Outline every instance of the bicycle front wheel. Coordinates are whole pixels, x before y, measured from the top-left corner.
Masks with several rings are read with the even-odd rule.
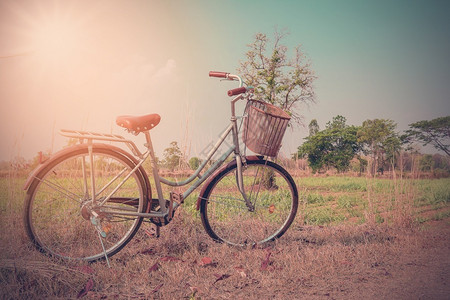
[[[34,178],[26,194],[24,219],[27,234],[38,249],[48,254],[65,259],[92,261],[103,259],[116,253],[124,247],[135,234],[142,222],[142,218],[131,215],[138,212],[145,212],[147,206],[146,195],[146,183],[139,171],[127,176],[136,165],[132,160],[108,146],[93,146],[92,160],[87,146],[75,146],[74,150],[62,155],[56,155]],[[103,205],[99,205],[104,199],[108,199]]]
[[[200,211],[203,225],[207,232],[214,240],[240,246],[248,245],[252,246],[266,243],[282,236],[293,222],[298,208],[298,192],[295,184],[289,173],[279,165],[265,160],[248,160],[245,168],[243,167],[243,181],[247,202],[244,198],[237,185],[237,167],[235,163],[220,171],[211,181],[201,196]]]

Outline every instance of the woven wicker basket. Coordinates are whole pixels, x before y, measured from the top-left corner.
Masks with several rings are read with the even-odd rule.
[[[290,119],[290,116],[283,110],[273,105],[257,100],[249,100],[247,104],[246,111],[247,118],[245,118],[243,132],[243,141],[249,149],[258,154],[274,157],[278,154],[281,146],[281,142]]]

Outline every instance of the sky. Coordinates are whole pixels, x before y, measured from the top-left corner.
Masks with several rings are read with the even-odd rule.
[[[314,84],[317,103],[301,109],[305,126],[287,130],[281,151],[285,156],[294,153],[308,133],[307,124],[316,118],[321,128],[336,115],[345,116],[349,125],[361,125],[364,120],[379,118],[395,120],[399,131],[406,130],[411,123],[450,115],[450,32],[450,1],[382,0],[378,1],[352,0],[287,1],[191,0],[142,1],[94,0],[0,0],[0,161],[22,156],[29,159],[41,151],[57,151],[67,144],[67,139],[58,134],[59,129],[89,130],[131,136],[115,124],[116,115],[161,114],[161,123],[150,132],[158,157],[174,140],[191,156],[198,155],[215,140],[228,123],[230,106],[226,91],[237,85],[207,77],[210,70],[235,73],[256,33],[261,32],[272,37],[275,30],[286,30],[289,34],[282,42],[291,50],[300,43],[317,77]],[[143,136],[131,137],[142,148]]]

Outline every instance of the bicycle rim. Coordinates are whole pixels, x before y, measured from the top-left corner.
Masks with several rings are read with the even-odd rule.
[[[201,202],[201,215],[203,224],[208,234],[217,241],[239,246],[263,244],[282,236],[294,220],[298,205],[298,195],[296,187],[290,175],[281,167],[271,162],[261,161],[249,161],[247,166],[243,171],[244,188],[248,199],[252,206],[248,206],[237,186],[236,173],[236,165],[229,167],[218,174],[206,189]]]
[[[39,250],[54,256],[66,259],[93,261],[113,255],[125,246],[134,235],[140,226],[142,219],[134,216],[124,216],[105,212],[105,209],[118,211],[139,212],[144,212],[147,204],[144,197],[144,182],[139,172],[135,173],[127,179],[125,178],[134,167],[134,163],[122,155],[112,150],[105,148],[94,148],[93,153],[94,181],[90,176],[92,167],[87,148],[76,150],[50,163],[34,180],[26,196],[25,222],[28,235]],[[93,207],[92,202],[92,188],[94,182],[97,203],[108,196],[112,196],[103,207]],[[118,184],[123,181],[122,185],[114,192]]]

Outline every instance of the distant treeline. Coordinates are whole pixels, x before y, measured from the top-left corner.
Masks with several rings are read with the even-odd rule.
[[[327,123],[325,128],[321,131],[316,120],[312,120],[309,125],[309,135],[293,156],[294,159],[305,158],[313,172],[320,172],[326,169],[334,168],[339,172],[345,172],[355,168],[355,161],[361,173],[367,171],[374,176],[378,172],[382,173],[385,171],[397,169],[407,171],[435,172],[444,175],[450,172],[449,160],[450,154],[449,146],[450,124],[450,116],[434,119],[430,121],[420,121],[409,125],[411,128],[402,133],[396,131],[397,124],[391,120],[382,119],[366,120],[361,126],[347,125],[345,117],[338,115],[331,121]],[[417,149],[417,143],[434,146],[438,150],[443,152],[447,155],[434,154],[421,155]]]

